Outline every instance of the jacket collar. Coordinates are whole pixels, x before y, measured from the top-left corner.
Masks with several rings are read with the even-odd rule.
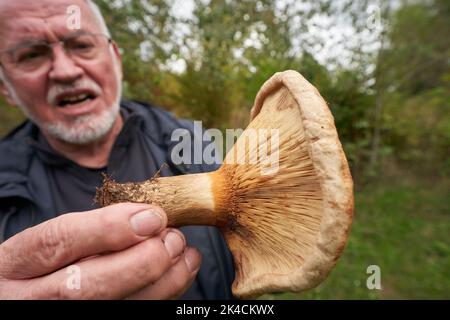
[[[0,157],[0,198],[19,197],[31,200],[35,197],[31,193],[28,185],[31,168],[37,158],[42,162],[54,165],[63,165],[72,162],[52,149],[40,132],[39,128],[28,119],[0,141],[0,154],[5,156]],[[143,123],[148,117],[148,109],[137,103],[125,100],[121,102],[121,113],[124,118],[124,126],[115,143],[118,146],[127,144],[130,136],[136,130],[143,127],[152,127],[152,123]],[[153,135],[153,139],[158,140],[158,136],[154,136],[157,132],[153,130],[148,130],[147,134]]]
[[[38,187],[30,188],[30,170],[37,170],[44,171],[41,164],[43,160],[57,164],[63,164],[71,161],[53,151],[46,141],[39,138],[40,134],[38,127],[29,121],[25,122],[0,141],[0,155],[7,155],[0,158],[0,198],[11,197],[20,197],[32,200],[36,198],[35,192],[29,189],[37,191]],[[177,142],[171,141],[171,135],[174,130],[181,127],[193,131],[190,121],[179,120],[169,113],[146,103],[123,100],[121,104],[121,112],[126,118],[123,129],[115,143],[116,148],[127,144],[131,135],[138,129],[147,139],[150,139],[157,165],[161,168],[164,163],[168,163],[170,168],[163,168],[160,173],[163,176],[192,172],[200,172],[198,166],[182,165],[176,165],[171,162],[171,150]],[[39,181],[32,181],[33,184],[39,184]]]

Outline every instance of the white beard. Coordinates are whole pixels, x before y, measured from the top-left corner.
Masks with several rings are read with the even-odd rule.
[[[120,107],[120,98],[115,101],[112,107],[103,111],[98,115],[87,115],[79,116],[68,124],[64,122],[56,123],[44,123],[39,126],[53,137],[68,143],[82,145],[91,143],[97,141],[106,135],[112,128],[118,116]]]

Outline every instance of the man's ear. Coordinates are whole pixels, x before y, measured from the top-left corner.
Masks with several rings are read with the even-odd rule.
[[[120,52],[120,49],[115,41],[112,41],[112,45],[114,54],[118,62],[120,69],[121,79],[123,74],[122,56]]]
[[[0,79],[0,92],[1,94],[11,106],[16,106],[15,100],[13,98],[5,83],[4,84],[4,80]]]

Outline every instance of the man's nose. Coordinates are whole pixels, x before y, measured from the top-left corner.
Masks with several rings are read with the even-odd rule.
[[[54,48],[53,53],[53,59],[51,68],[49,74],[50,79],[56,82],[71,82],[78,79],[82,76],[84,72],[82,68],[78,66],[70,56],[65,52],[63,48],[58,46]]]

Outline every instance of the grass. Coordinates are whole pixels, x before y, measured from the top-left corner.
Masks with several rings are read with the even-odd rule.
[[[336,267],[325,281],[314,289],[301,293],[266,294],[261,299],[450,299],[450,193],[449,183],[439,183],[439,185],[424,186],[418,183],[408,184],[393,180],[386,183],[364,187],[355,192],[355,215],[349,242]],[[366,272],[368,265],[378,265],[381,270],[381,290],[369,290],[366,285],[367,278],[371,275]]]

